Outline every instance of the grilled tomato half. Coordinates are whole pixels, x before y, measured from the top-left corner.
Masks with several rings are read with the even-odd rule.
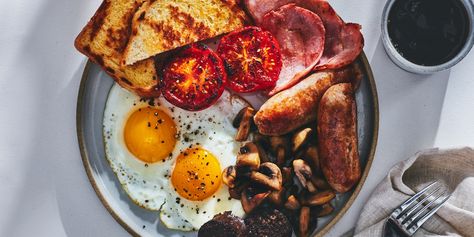
[[[277,40],[272,36],[270,32],[265,31],[258,27],[251,26],[233,32],[223,37],[218,46],[217,52],[223,61],[226,69],[228,78],[226,87],[236,92],[251,92],[261,90],[269,89],[274,87],[281,71],[282,65],[280,50]]]
[[[162,75],[162,84],[161,91],[166,100],[172,104],[183,109],[191,111],[196,111],[204,109],[216,102],[223,92],[226,81],[226,75],[223,63],[219,56],[204,45],[196,43],[188,46],[184,48],[168,62],[164,65]]]

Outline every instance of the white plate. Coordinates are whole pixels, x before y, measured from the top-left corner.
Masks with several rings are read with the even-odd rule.
[[[105,207],[118,222],[131,234],[135,236],[197,236],[196,232],[184,232],[169,230],[160,223],[158,213],[141,208],[132,202],[122,188],[118,180],[109,165],[105,157],[102,129],[103,114],[108,94],[114,82],[110,77],[95,64],[88,62],[85,68],[79,92],[77,108],[77,131],[79,144],[84,165],[91,183],[99,198]],[[333,202],[336,210],[333,215],[318,219],[318,227],[313,235],[320,236],[327,232],[343,215],[353,202],[360,190],[366,178],[374,156],[378,130],[378,105],[376,87],[370,67],[363,53],[356,62],[360,65],[365,73],[360,86],[356,93],[358,123],[359,149],[363,173],[360,182],[353,190],[342,195],[338,195]]]

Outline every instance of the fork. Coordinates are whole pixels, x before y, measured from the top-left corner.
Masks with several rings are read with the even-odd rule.
[[[450,195],[447,191],[441,190],[441,185],[436,181],[435,181],[420,191],[403,203],[393,211],[387,220],[384,227],[384,237],[413,236],[418,229],[432,216],[438,211],[445,202],[449,199]]]

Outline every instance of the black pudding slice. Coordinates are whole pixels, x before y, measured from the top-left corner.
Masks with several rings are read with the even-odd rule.
[[[230,211],[227,211],[222,214],[218,214],[214,216],[212,220],[209,221],[202,225],[198,232],[198,237],[243,237],[247,236],[247,229],[244,220],[241,218],[232,214]]]
[[[245,224],[247,225],[248,233],[248,237],[291,237],[293,232],[291,224],[285,215],[276,209],[272,208],[260,208],[253,211],[245,220]]]

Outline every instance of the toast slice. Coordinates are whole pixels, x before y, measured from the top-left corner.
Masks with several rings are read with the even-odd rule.
[[[75,46],[79,51],[87,56],[94,62],[98,64],[121,86],[143,97],[155,97],[159,95],[158,84],[159,84],[153,59],[149,59],[139,62],[134,65],[128,66],[121,65],[122,55],[130,36],[131,22],[134,14],[146,0],[104,0],[98,10],[76,38],[75,42]]]
[[[238,5],[236,1],[230,0],[175,0],[173,1],[151,1],[144,3],[136,13],[133,19],[132,28],[132,34],[125,50],[124,55],[123,65],[130,65],[158,54],[190,43],[207,39],[238,29],[244,26],[248,19],[245,13]]]

